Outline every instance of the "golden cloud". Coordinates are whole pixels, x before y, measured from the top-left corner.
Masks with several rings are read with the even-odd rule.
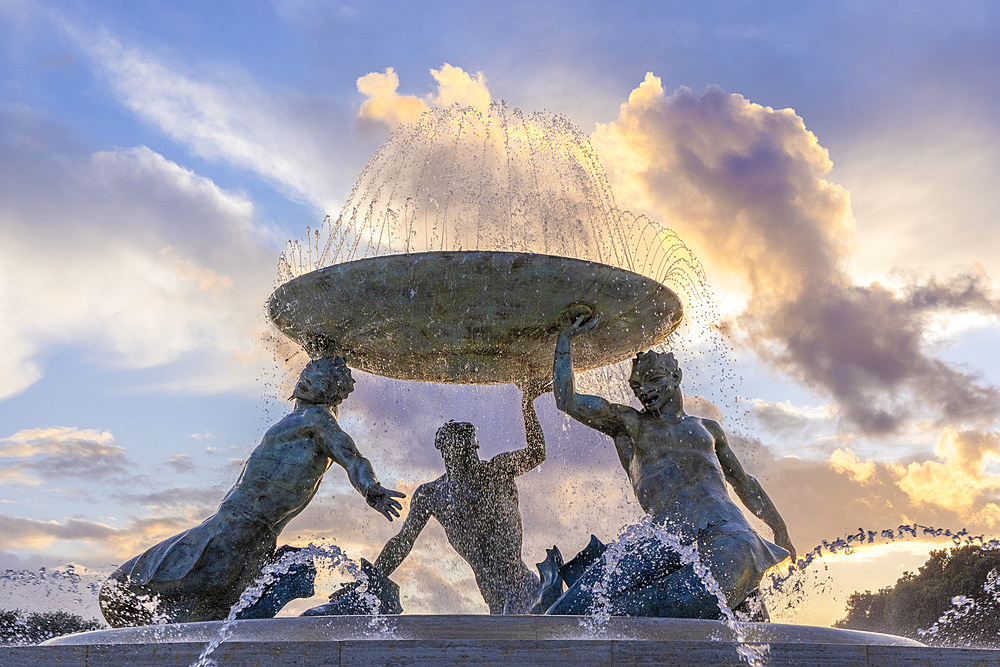
[[[383,72],[372,72],[357,79],[357,89],[367,97],[359,109],[359,117],[363,120],[380,122],[391,128],[401,124],[415,122],[421,115],[432,107],[448,107],[454,105],[474,108],[484,113],[490,105],[490,95],[483,72],[477,72],[474,77],[460,68],[444,63],[440,69],[430,71],[437,85],[437,91],[422,98],[412,95],[401,95],[397,92],[399,87],[399,76],[391,66]]]
[[[987,506],[976,507],[983,499],[981,494],[1000,490],[1000,476],[988,474],[986,470],[987,463],[1000,457],[1000,432],[992,431],[960,430],[949,426],[943,431],[936,444],[934,450],[939,459],[911,463],[906,466],[895,464],[894,469],[899,477],[897,485],[916,503],[932,504],[969,514],[976,513],[982,515],[988,525],[993,525],[997,520],[996,504],[991,511]]]
[[[399,79],[394,69],[390,67],[381,73],[375,72],[364,75],[357,80],[357,89],[367,97],[359,109],[359,117],[365,120],[380,121],[391,127],[404,123],[414,122],[423,113],[428,110],[428,106],[418,97],[409,95],[400,95],[396,92],[399,86]]]
[[[861,461],[854,452],[848,448],[844,449],[836,449],[831,455],[828,461],[832,468],[839,473],[847,474],[853,481],[864,484],[872,478],[876,471],[876,464],[872,461]]]

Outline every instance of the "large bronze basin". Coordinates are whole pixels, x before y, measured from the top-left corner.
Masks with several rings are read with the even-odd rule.
[[[577,371],[601,367],[629,357],[662,341],[682,320],[682,308],[678,297],[659,282],[626,270],[594,262],[542,254],[484,251],[446,251],[379,256],[340,263],[298,277],[280,286],[269,299],[269,316],[280,330],[306,347],[311,355],[340,354],[355,368],[391,378],[452,383],[494,384],[550,375],[556,334],[574,314],[588,307],[601,316],[598,327],[574,340],[574,365]]]

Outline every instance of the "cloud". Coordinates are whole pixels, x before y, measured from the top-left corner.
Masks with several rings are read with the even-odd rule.
[[[754,472],[790,526],[803,537],[805,548],[811,548],[823,539],[834,540],[837,532],[856,531],[857,527],[876,531],[914,522],[955,532],[965,528],[974,533],[991,533],[1000,523],[1000,476],[990,472],[990,464],[1000,459],[1000,432],[947,427],[942,430],[934,447],[934,458],[918,457],[908,463],[863,459],[848,447],[835,449],[826,461],[810,461],[792,457],[778,458],[756,441],[741,439],[740,446],[753,452]]]
[[[832,422],[836,417],[836,410],[834,406],[806,407],[796,406],[787,401],[781,402],[770,402],[759,399],[751,399],[751,414],[756,426],[779,438],[796,443],[807,441],[814,442],[826,437],[832,437],[834,431]]]
[[[14,395],[42,377],[40,360],[53,345],[75,343],[101,363],[126,368],[148,368],[198,359],[183,375],[188,390],[217,391],[246,386],[262,357],[256,344],[265,328],[260,305],[270,291],[274,252],[267,244],[268,233],[255,221],[253,205],[245,196],[227,191],[145,147],[88,153],[56,127],[27,108],[0,107],[0,146],[7,157],[0,166],[0,222],[4,229],[4,242],[0,248],[0,346],[0,397]]]
[[[904,466],[897,464],[892,468],[899,474],[898,486],[917,504],[931,504],[957,511],[967,515],[978,512],[980,521],[985,521],[992,527],[1000,524],[996,503],[987,500],[996,500],[1000,491],[1000,476],[987,473],[987,464],[1000,458],[1000,431],[984,432],[966,429],[945,428],[933,449],[937,459],[910,463]]]
[[[854,452],[849,449],[836,449],[829,458],[829,462],[831,466],[836,472],[846,474],[854,481],[860,484],[864,484],[873,477],[876,471],[876,464],[872,461],[863,461],[859,459]]]
[[[899,486],[900,475],[895,463],[864,460],[847,448],[838,449],[828,460],[812,460],[789,456],[779,457],[755,439],[730,437],[748,472],[757,478],[787,524],[793,542],[800,553],[805,553],[826,541],[831,542],[861,529],[881,535],[882,530],[896,530],[899,525],[917,523],[932,527],[950,529],[957,533],[965,527],[974,534],[989,533],[990,525],[967,512],[938,504],[918,502]],[[771,531],[753,518],[752,522],[763,537],[768,538]]]
[[[70,518],[61,523],[57,521],[40,521],[0,514],[0,549],[40,549],[48,547],[54,540],[68,540],[90,542],[107,540],[119,533],[115,529],[103,524]]]
[[[181,453],[170,457],[167,461],[168,465],[177,472],[182,473],[188,473],[196,471],[196,467],[192,460],[190,455]]]
[[[380,121],[391,127],[405,123],[415,122],[419,116],[429,109],[426,103],[418,97],[410,95],[400,95],[396,92],[400,82],[394,68],[389,67],[383,73],[373,72],[358,78],[357,89],[368,98],[362,103],[358,113],[361,120]]]
[[[364,121],[379,122],[390,128],[406,123],[412,123],[432,107],[448,107],[454,105],[473,108],[485,114],[490,105],[490,95],[484,74],[478,71],[474,77],[460,68],[444,63],[440,69],[430,71],[437,85],[437,91],[422,98],[412,95],[398,95],[399,77],[391,66],[383,72],[372,72],[357,79],[357,89],[367,97],[359,109],[358,117]]]
[[[143,49],[124,45],[104,30],[88,31],[63,22],[64,31],[79,44],[119,100],[137,116],[198,155],[211,160],[222,160],[255,173],[296,199],[314,205],[322,212],[338,208],[339,186],[337,175],[342,172],[341,155],[355,148],[345,146],[340,129],[350,120],[347,111],[330,100],[290,90],[264,90],[242,70],[219,65],[202,69],[198,76],[190,75]]]
[[[667,96],[658,78],[649,73],[611,124],[599,125],[592,138],[608,169],[619,199],[650,212],[673,227],[705,263],[712,281],[745,293],[746,309],[736,318],[739,338],[762,358],[795,379],[834,398],[843,415],[869,433],[892,432],[907,416],[915,401],[943,421],[974,422],[996,418],[1000,392],[970,374],[935,359],[924,349],[932,314],[964,312],[998,315],[1000,301],[983,272],[963,272],[951,280],[922,279],[899,291],[880,284],[854,285],[845,268],[857,242],[848,192],[828,179],[832,166],[828,153],[792,109],[774,110],[712,86],[700,95],[683,88]]]
[[[0,483],[15,483],[38,485],[42,480],[61,481],[69,478],[92,479],[104,479],[127,472],[128,462],[124,448],[113,444],[114,438],[110,432],[102,430],[80,429],[68,427],[53,427],[21,430],[5,438],[0,438]]]
[[[438,88],[437,94],[431,98],[433,106],[444,107],[455,105],[465,108],[472,108],[484,113],[488,108],[491,101],[484,73],[476,72],[475,78],[460,68],[444,63],[439,71],[432,69],[431,73],[437,84]]]

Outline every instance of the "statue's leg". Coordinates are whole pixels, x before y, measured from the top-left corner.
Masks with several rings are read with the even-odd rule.
[[[503,614],[513,615],[530,613],[532,607],[538,599],[541,583],[539,578],[522,564],[512,585],[507,592],[503,610]]]
[[[762,573],[771,563],[766,552],[763,541],[748,527],[734,529],[730,526],[711,527],[699,536],[699,550],[702,563],[709,567],[731,608],[735,609],[740,608],[752,591],[758,588]]]
[[[311,597],[315,592],[314,585],[317,569],[311,558],[304,562],[294,562],[288,557],[288,566],[275,574],[275,579],[265,590],[257,601],[239,612],[237,619],[248,619],[272,618],[289,602],[294,599]],[[277,562],[302,549],[285,545],[276,551],[271,562]]]
[[[689,564],[648,585],[619,592],[611,597],[609,611],[612,616],[644,617],[659,617],[716,619],[721,617],[717,599],[695,573],[693,565]]]
[[[591,613],[592,609],[603,600],[611,599],[622,591],[640,589],[666,576],[682,566],[680,555],[655,537],[648,537],[623,546],[612,546],[596,561],[585,572],[545,613],[563,615],[582,615]]]

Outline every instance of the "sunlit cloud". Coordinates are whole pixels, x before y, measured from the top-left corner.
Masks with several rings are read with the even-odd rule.
[[[444,63],[440,69],[436,70],[432,69],[431,73],[438,87],[437,93],[430,98],[434,106],[445,107],[455,105],[474,109],[483,112],[489,107],[491,100],[485,76],[482,72],[477,72],[475,77],[467,73],[463,69]]]
[[[478,71],[474,77],[460,68],[444,63],[440,69],[430,71],[437,85],[437,91],[422,98],[414,95],[400,95],[397,91],[399,84],[398,75],[391,66],[383,72],[372,72],[357,79],[357,89],[367,97],[359,109],[359,117],[363,120],[380,122],[390,128],[405,123],[412,123],[432,107],[448,107],[454,105],[473,108],[484,113],[489,107],[491,99],[484,74]]]
[[[649,212],[675,229],[705,263],[711,280],[728,286],[741,285],[746,301],[734,333],[764,361],[834,399],[842,415],[869,433],[897,431],[909,414],[914,395],[944,422],[982,423],[996,417],[1000,393],[974,376],[931,357],[925,348],[924,330],[934,312],[988,312],[995,317],[1000,303],[986,275],[965,272],[952,280],[922,279],[899,291],[879,284],[856,285],[845,270],[857,242],[847,190],[829,180],[832,163],[827,152],[792,109],[775,110],[712,87],[699,95],[683,88],[667,96],[658,78],[650,73],[622,106],[617,121],[597,127],[592,139],[605,162],[620,202]]]
[[[57,521],[41,521],[0,514],[0,549],[41,549],[47,547],[57,540],[93,542],[106,540],[116,535],[117,531],[112,527],[98,523],[70,518],[61,523]]]
[[[829,462],[831,466],[836,472],[845,474],[854,481],[864,485],[868,480],[872,478],[876,471],[876,464],[872,461],[861,461],[854,452],[849,449],[836,449],[829,458]]]
[[[123,447],[114,444],[114,438],[109,431],[65,427],[23,429],[8,437],[0,438],[0,484],[18,483],[38,486],[43,480],[60,481],[73,478],[92,479],[105,478],[110,475],[120,475],[127,470],[128,461]]]
[[[1000,432],[994,431],[986,432],[946,428],[933,448],[937,459],[910,463],[906,465],[895,464],[894,468],[900,476],[898,484],[916,504],[927,503],[955,510],[967,515],[976,509],[990,525],[995,525],[997,517],[996,504],[990,509],[983,494],[996,494],[1000,489],[1000,476],[986,474],[986,468],[989,463],[1000,458]]]
[[[357,90],[367,97],[359,109],[359,117],[363,120],[380,121],[391,127],[404,123],[414,122],[429,108],[423,100],[415,96],[398,94],[399,80],[394,68],[390,67],[381,73],[373,72],[357,78]]]
[[[261,362],[260,338],[265,328],[259,305],[271,290],[270,268],[274,259],[247,197],[227,191],[145,147],[86,154],[26,110],[2,109],[4,131],[0,137],[6,156],[0,170],[8,186],[0,210],[6,236],[0,252],[0,338],[5,354],[0,357],[0,397],[14,395],[41,377],[38,359],[54,344],[72,342],[87,345],[93,356],[120,368],[148,368],[200,357],[199,371],[187,372],[177,388],[215,392],[247,385]]]

